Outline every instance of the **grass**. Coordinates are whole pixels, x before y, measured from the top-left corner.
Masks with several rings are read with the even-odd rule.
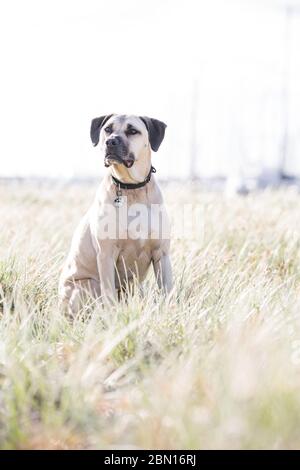
[[[227,200],[220,194],[202,192],[196,188],[171,184],[163,190],[168,201],[182,203],[197,202],[201,207],[204,233],[200,240],[174,240],[171,247],[177,296],[165,303],[156,290],[152,275],[146,282],[145,297],[134,296],[107,312],[97,305],[89,317],[84,311],[72,324],[57,310],[57,284],[59,273],[75,226],[93,198],[95,187],[86,185],[61,187],[48,185],[34,186],[15,183],[0,186],[0,449],[86,449],[90,448],[209,449],[299,448],[300,438],[300,250],[300,197],[294,189],[267,192]]]

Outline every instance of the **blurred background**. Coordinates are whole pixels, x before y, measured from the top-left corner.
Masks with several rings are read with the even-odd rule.
[[[58,0],[46,1],[34,0],[1,2],[0,11],[1,65],[0,108],[0,177],[84,179],[98,177],[104,173],[103,160],[97,147],[93,148],[89,138],[90,121],[93,117],[112,112],[148,115],[165,121],[168,125],[166,139],[158,154],[154,154],[153,162],[161,179],[202,179],[212,185],[221,181],[229,191],[243,192],[254,187],[290,182],[298,184],[300,168],[300,0],[185,0],[125,0]]]

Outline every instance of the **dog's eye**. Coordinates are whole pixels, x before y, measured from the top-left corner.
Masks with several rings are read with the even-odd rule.
[[[109,134],[113,133],[112,132],[112,128],[109,126],[105,128],[104,131]]]
[[[139,133],[136,129],[132,128],[131,128],[127,130],[127,134],[130,135],[134,135]]]

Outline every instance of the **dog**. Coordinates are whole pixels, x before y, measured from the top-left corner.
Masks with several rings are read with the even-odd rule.
[[[170,246],[169,223],[160,189],[155,179],[151,159],[152,151],[157,152],[164,138],[166,124],[156,119],[131,115],[123,115],[111,114],[92,119],[90,133],[93,146],[99,145],[107,172],[99,187],[94,202],[82,219],[74,233],[69,254],[62,270],[59,282],[59,293],[61,301],[65,304],[72,315],[76,314],[83,306],[84,294],[101,299],[104,305],[115,303],[122,291],[126,291],[135,279],[142,284],[152,263],[155,275],[159,287],[166,295],[172,291],[172,270],[169,254]],[[166,231],[162,230],[161,220],[165,221]],[[154,217],[157,212],[163,217]]]

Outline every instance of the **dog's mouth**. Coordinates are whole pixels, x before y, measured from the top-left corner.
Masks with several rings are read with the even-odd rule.
[[[135,160],[134,156],[131,152],[130,154],[126,155],[123,157],[121,157],[115,154],[106,154],[104,160],[104,165],[107,167],[113,164],[124,164],[127,168],[131,168],[133,165]]]

